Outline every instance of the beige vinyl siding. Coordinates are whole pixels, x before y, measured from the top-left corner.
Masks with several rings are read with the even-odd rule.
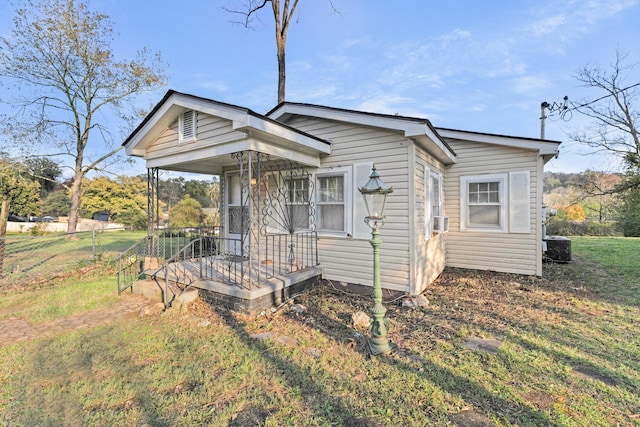
[[[409,227],[409,182],[408,173],[409,145],[413,143],[408,140],[399,132],[393,132],[375,128],[307,117],[293,117],[287,124],[315,136],[332,141],[332,154],[321,159],[321,168],[353,166],[354,163],[373,162],[383,180],[395,190],[389,195],[385,212],[388,221],[381,231],[382,246],[380,250],[381,272],[381,283],[384,288],[410,292],[410,258],[409,247],[410,238]],[[319,259],[325,279],[371,286],[373,276],[372,249],[368,240],[349,237],[332,237],[320,235],[318,245]],[[361,197],[359,193],[351,196]]]
[[[232,121],[199,112],[197,115],[196,141],[182,144],[178,144],[178,127],[177,123],[166,130],[155,140],[151,146],[147,148],[147,158],[155,158],[188,151],[192,150],[196,147],[201,148],[214,145],[241,137],[243,134],[232,129]]]
[[[415,277],[414,294],[420,294],[434,280],[438,277],[445,267],[445,235],[438,233],[431,234],[428,239],[426,238],[425,215],[425,165],[432,171],[441,173],[444,181],[444,171],[437,161],[433,158],[421,147],[416,147],[414,181],[415,188],[414,229],[414,236],[415,254],[414,259]],[[447,193],[443,190],[443,205],[445,209],[444,215],[448,214],[446,206]]]
[[[541,172],[541,164],[537,151],[456,140],[450,140],[449,144],[457,154],[458,162],[448,168],[444,182],[444,191],[446,195],[445,211],[449,218],[449,231],[446,236],[447,266],[533,275],[541,274],[541,262],[539,248],[541,244],[538,237],[540,203],[536,188]],[[461,203],[460,184],[462,176],[509,173],[516,171],[529,171],[530,175],[530,233],[489,232],[461,231]]]

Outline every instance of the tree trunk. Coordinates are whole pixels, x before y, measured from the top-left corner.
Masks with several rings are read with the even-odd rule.
[[[285,102],[285,95],[286,73],[285,53],[285,49],[286,39],[282,36],[277,38],[277,49],[278,71],[278,104]]]
[[[3,277],[4,259],[5,255],[6,235],[7,222],[9,213],[9,200],[3,200],[0,211],[0,278]]]
[[[79,218],[80,211],[81,195],[81,186],[83,175],[77,172],[73,179],[70,190],[71,194],[71,205],[69,213],[68,225],[67,232],[69,234],[68,238],[75,239],[77,235],[75,235]]]

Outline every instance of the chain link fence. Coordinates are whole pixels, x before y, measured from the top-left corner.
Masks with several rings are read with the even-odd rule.
[[[4,239],[0,238],[0,285],[23,283],[23,282],[45,280],[50,277],[96,262],[113,262],[116,256],[130,247],[135,243],[146,236],[146,231],[130,231],[123,229],[80,232],[71,234],[64,233],[35,236],[23,233],[19,234],[9,234]]]

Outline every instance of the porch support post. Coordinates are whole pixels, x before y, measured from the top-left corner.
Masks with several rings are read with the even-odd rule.
[[[253,175],[253,151],[247,151],[247,179],[246,184],[247,191],[246,195],[247,199],[248,223],[246,233],[246,244],[248,264],[249,290],[252,290],[253,275],[252,256],[253,243],[252,240],[252,233],[254,225],[253,194],[252,183],[254,178]]]
[[[147,253],[151,256],[159,256],[154,239],[154,234],[159,224],[158,201],[159,197],[158,196],[158,168],[147,168],[147,188],[148,202],[147,207],[149,247]]]

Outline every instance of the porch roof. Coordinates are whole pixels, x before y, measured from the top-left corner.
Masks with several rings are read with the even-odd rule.
[[[230,157],[232,153],[250,150],[264,152],[276,157],[295,161],[303,165],[318,167],[320,163],[319,155],[332,153],[330,142],[298,130],[246,108],[180,92],[169,90],[161,100],[123,143],[127,154],[144,158],[148,167],[158,167],[162,169],[189,172],[219,174],[225,165],[232,165],[237,162]],[[149,149],[154,142],[175,123],[180,114],[188,109],[231,121],[233,134],[229,139],[190,144],[185,144],[172,150],[151,153]]]

